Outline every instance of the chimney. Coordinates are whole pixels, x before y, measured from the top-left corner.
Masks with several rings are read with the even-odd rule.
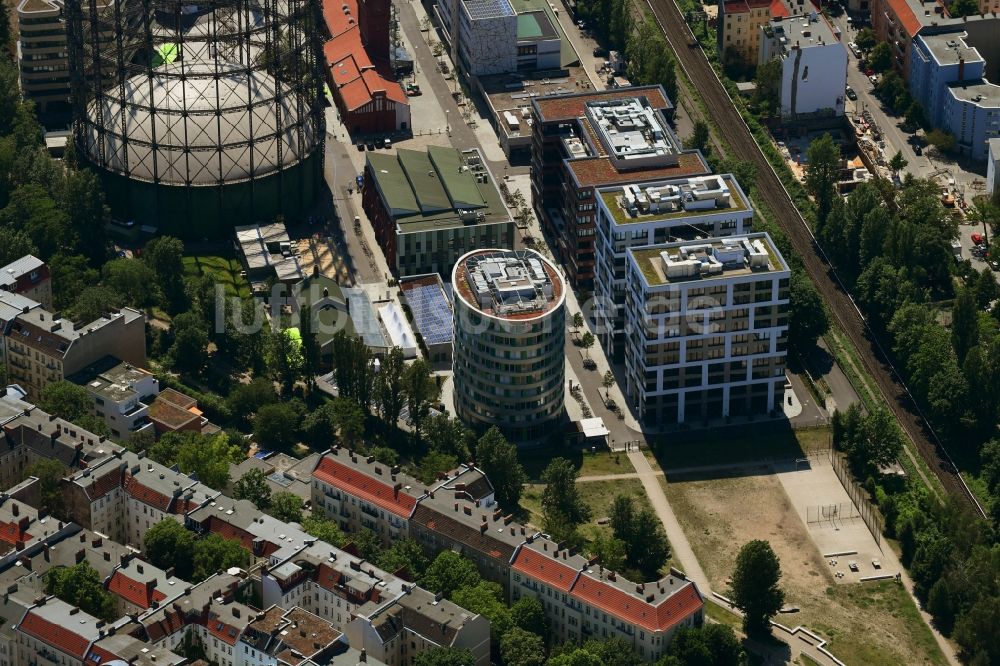
[[[958,66],[958,81],[964,81],[964,65],[965,65],[963,57],[959,57]]]
[[[612,581],[612,582],[616,581],[616,575],[614,571],[609,571],[608,574],[608,580]]]
[[[70,609],[69,614],[71,616],[75,615],[79,613],[79,608],[74,606]]]
[[[488,524],[484,522],[484,523],[481,524],[480,529],[481,534],[485,533],[488,527]]]
[[[12,515],[16,517],[19,515],[19,505],[15,502],[13,503],[12,504]]]

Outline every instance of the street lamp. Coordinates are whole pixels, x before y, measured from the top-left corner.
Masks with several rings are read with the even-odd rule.
[[[450,110],[445,110],[446,116],[446,131],[450,136]]]

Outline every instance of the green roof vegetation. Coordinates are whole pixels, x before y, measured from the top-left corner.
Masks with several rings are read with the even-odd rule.
[[[534,13],[517,14],[517,37],[520,39],[533,39],[541,37],[543,32]]]
[[[415,194],[406,176],[404,169],[396,155],[369,152],[367,158],[373,175],[390,212],[394,217],[418,214],[420,210]]]
[[[510,0],[511,5],[519,15],[529,12],[540,11],[545,13],[560,38],[561,53],[560,53],[561,67],[567,67],[580,62],[580,57],[576,52],[557,18],[546,0]]]
[[[409,184],[422,212],[426,215],[452,209],[452,203],[430,158],[428,152],[405,149],[398,149],[397,154],[399,162],[402,166]]]
[[[699,210],[682,210],[670,212],[659,213],[641,214],[635,217],[630,216],[618,203],[617,199],[624,195],[624,189],[618,188],[599,192],[607,208],[617,224],[622,225],[658,221],[688,217],[695,217],[703,215],[716,214],[723,212],[739,212],[748,210],[748,205],[736,188],[730,186],[730,206],[726,208],[718,208]]]

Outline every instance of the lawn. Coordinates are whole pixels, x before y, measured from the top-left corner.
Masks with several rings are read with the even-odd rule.
[[[625,454],[614,454],[607,450],[594,453],[580,449],[561,449],[556,451],[546,449],[520,454],[520,461],[524,467],[530,480],[537,482],[541,477],[542,473],[554,457],[563,457],[569,459],[577,469],[580,476],[619,474],[634,473],[635,470]]]
[[[801,429],[734,437],[720,436],[707,432],[704,438],[687,442],[670,442],[668,438],[654,444],[653,453],[660,467],[667,471],[691,467],[706,466],[738,465],[746,463],[793,459],[805,456],[807,452],[827,449],[830,444],[830,428],[824,427]]]
[[[239,274],[243,269],[238,260],[215,255],[190,255],[182,257],[186,276],[193,277],[206,274],[212,276],[215,281],[224,285],[227,295],[248,298],[252,295],[247,280]]]
[[[801,611],[788,621],[806,626],[829,640],[832,653],[846,663],[878,666],[894,664],[935,665],[947,663],[930,631],[922,621],[914,604],[901,586],[893,581],[858,584],[837,584],[788,498],[779,479],[762,468],[759,474],[750,469],[732,476],[708,479],[660,481],[683,529],[714,590],[725,593],[737,553],[742,544],[752,539],[767,539],[782,563],[782,586],[786,593],[786,603],[799,607]]]
[[[650,506],[642,484],[638,479],[631,478],[612,481],[600,481],[577,483],[583,501],[592,508],[592,521],[581,526],[581,532],[590,542],[599,534],[611,534],[610,526],[597,524],[602,520],[607,518],[612,504],[617,495],[622,494],[633,498],[638,508],[646,508]],[[530,523],[541,530],[544,524],[541,505],[542,493],[544,489],[544,484],[527,484],[521,499],[521,505],[529,514]]]

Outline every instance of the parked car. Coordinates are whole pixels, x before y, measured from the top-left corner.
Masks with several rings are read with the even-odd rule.
[[[971,239],[974,244],[978,246],[981,246],[985,244],[985,240],[982,234],[978,233],[971,233]]]
[[[855,91],[850,86],[846,86],[845,93],[848,99],[853,100],[851,101],[856,101],[858,97]]]
[[[364,152],[365,148],[365,144],[362,142],[357,142],[356,146],[359,152]]]
[[[857,45],[854,41],[848,43],[850,51],[854,54],[855,57],[860,57],[860,51]]]
[[[367,146],[368,151],[372,151],[376,149],[376,144],[374,139],[372,139],[368,141]]]
[[[389,138],[385,138],[383,142],[383,146],[385,149],[389,149],[392,147],[392,143],[390,139]]]
[[[873,86],[877,86],[879,81],[878,76],[874,73],[870,75],[869,74],[868,78],[870,82],[871,82]]]
[[[922,154],[922,147],[918,144],[919,145],[915,145],[913,149],[916,156],[921,156]]]

